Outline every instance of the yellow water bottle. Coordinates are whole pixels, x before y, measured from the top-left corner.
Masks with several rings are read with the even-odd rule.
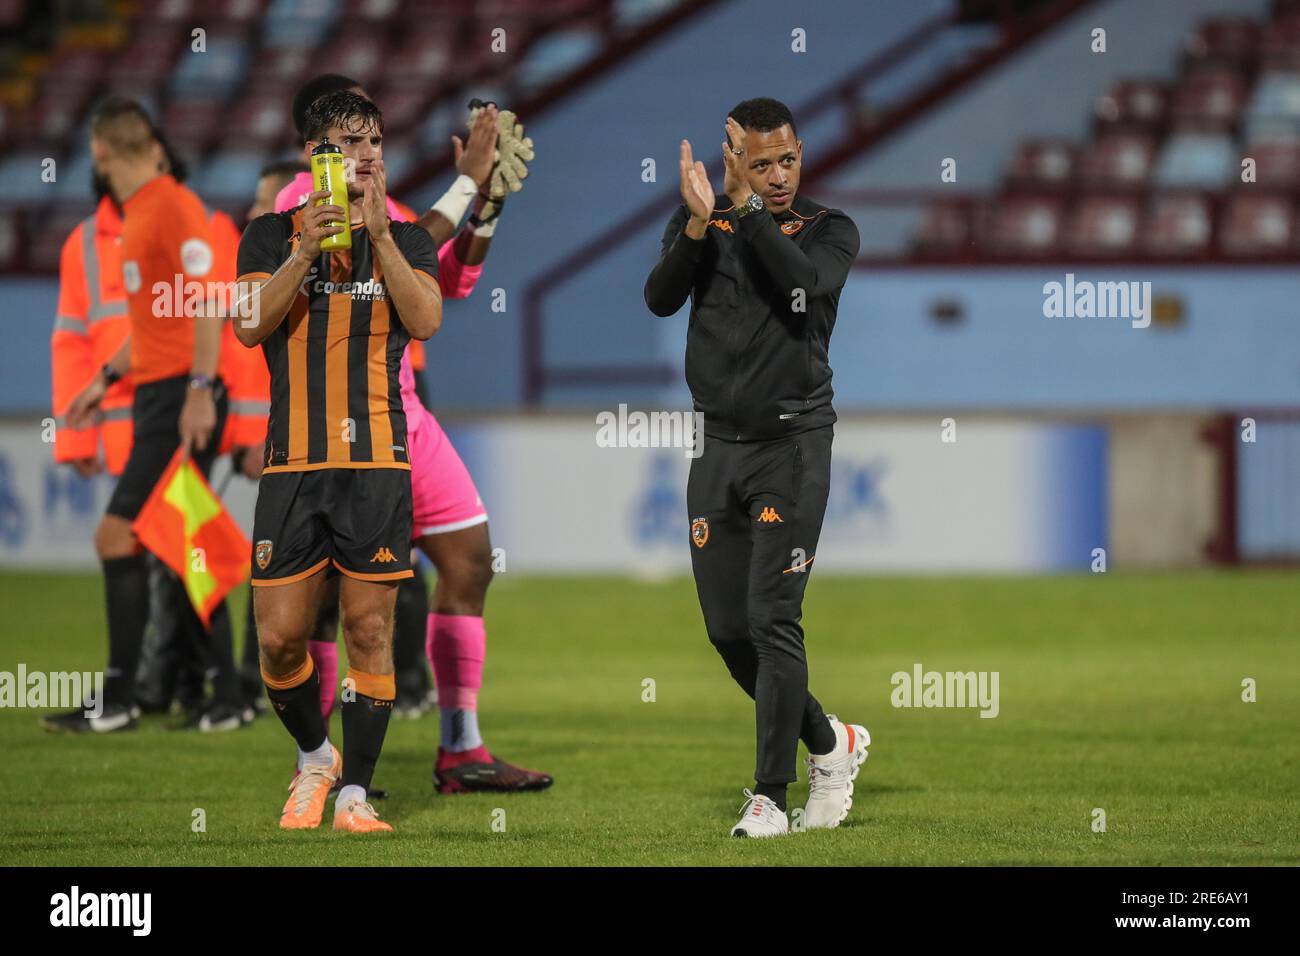
[[[343,232],[325,237],[321,243],[321,249],[326,252],[350,249],[352,244],[350,226],[348,193],[345,175],[345,164],[341,149],[325,139],[312,150],[310,164],[314,191],[329,191],[329,199],[320,200],[316,205],[331,204],[339,206],[343,209],[342,221],[330,220],[328,224],[342,224]]]

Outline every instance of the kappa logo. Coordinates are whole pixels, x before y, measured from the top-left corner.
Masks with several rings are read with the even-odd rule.
[[[791,220],[780,224],[780,229],[782,233],[788,236],[792,236],[798,232],[804,227],[804,220]]]
[[[274,543],[270,540],[262,540],[257,542],[255,549],[255,558],[260,570],[266,570],[270,562]]]
[[[757,519],[761,523],[783,523],[783,520],[772,506],[765,507]]]
[[[724,232],[730,233],[734,233],[734,229],[730,220],[724,219],[714,219],[709,221],[708,225],[715,226]]]
[[[690,530],[693,544],[698,548],[704,547],[708,540],[709,536],[709,528],[707,520],[700,516],[692,521]]]
[[[391,563],[397,560],[391,550],[385,547],[381,547],[371,559],[371,563]]]

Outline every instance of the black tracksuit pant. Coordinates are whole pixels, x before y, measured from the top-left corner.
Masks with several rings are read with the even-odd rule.
[[[826,426],[787,437],[762,441],[732,442],[706,436],[702,454],[692,462],[687,490],[693,572],[708,634],[734,679],[755,701],[757,740],[756,781],[763,785],[794,782],[798,740],[810,742],[819,729],[825,737],[826,718],[819,703],[808,691],[808,673],[801,620],[802,599],[815,554],[828,496],[833,426]]]

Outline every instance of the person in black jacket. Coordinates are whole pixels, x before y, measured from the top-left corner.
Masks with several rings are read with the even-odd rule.
[[[843,212],[820,205],[798,194],[802,148],[789,109],[773,99],[761,98],[740,102],[726,119],[724,198],[717,203],[703,163],[694,161],[689,141],[681,142],[680,176],[683,201],[664,232],[661,254],[645,285],[646,304],[658,316],[672,315],[691,298],[685,369],[696,411],[704,414],[703,452],[692,462],[687,491],[693,571],[708,635],[734,678],[755,701],[757,733],[756,779],[732,836],[757,837],[787,834],[786,788],[794,780],[798,740],[806,744],[810,791],[803,827],[838,827],[852,805],[853,784],[870,742],[866,728],[827,716],[809,690],[801,616],[802,597],[813,562],[828,495],[834,413],[828,349],[842,287],[860,246],[856,226]]]

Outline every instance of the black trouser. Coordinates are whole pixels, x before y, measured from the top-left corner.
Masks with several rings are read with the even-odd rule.
[[[740,443],[705,437],[702,455],[692,462],[687,490],[693,571],[708,634],[736,682],[755,700],[757,740],[756,782],[780,785],[794,781],[797,745],[801,736],[807,744],[826,719],[819,702],[808,692],[808,673],[801,624],[801,603],[816,549],[828,495],[833,427],[828,426],[781,439]]]

